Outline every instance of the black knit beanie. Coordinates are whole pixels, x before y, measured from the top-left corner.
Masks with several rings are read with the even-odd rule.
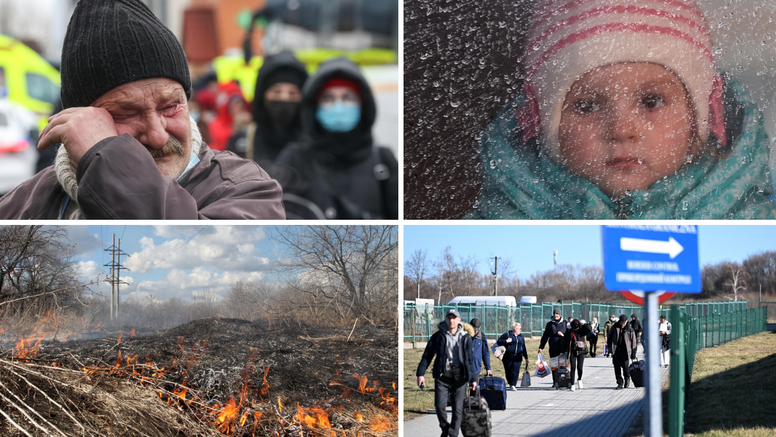
[[[76,6],[68,26],[63,45],[61,64],[61,96],[63,108],[88,106],[105,93],[122,84],[150,78],[166,78],[179,82],[186,93],[187,98],[191,98],[191,83],[186,56],[181,45],[175,37],[140,0],[80,0]]]
[[[265,89],[268,89],[272,86],[277,83],[285,82],[294,84],[301,89],[307,78],[305,74],[292,67],[278,67],[267,79],[265,85]]]

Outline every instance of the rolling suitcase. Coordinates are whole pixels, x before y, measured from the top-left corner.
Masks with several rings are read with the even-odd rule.
[[[631,379],[635,387],[644,387],[644,372],[645,360],[633,361],[629,366],[629,370]]]
[[[566,364],[561,364],[560,356],[558,362],[559,362],[557,371],[558,385],[559,388],[568,388],[571,384],[571,380],[568,368],[568,360],[563,360]]]
[[[487,401],[488,407],[492,410],[506,410],[506,382],[504,378],[498,377],[482,377],[479,382],[479,389],[483,398]]]
[[[491,433],[491,417],[489,408],[487,402],[481,395],[479,387],[475,390],[476,396],[470,392],[467,398],[467,403],[464,404],[464,410],[461,425],[461,432],[464,437],[490,437]]]

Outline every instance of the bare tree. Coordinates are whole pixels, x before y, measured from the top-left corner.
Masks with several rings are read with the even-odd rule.
[[[412,279],[417,285],[417,298],[420,298],[421,285],[428,267],[427,258],[427,254],[425,250],[416,250],[405,263],[405,270],[411,280]]]
[[[2,226],[0,230],[0,316],[22,316],[26,314],[40,316],[49,311],[68,307],[78,309],[83,306],[78,300],[83,287],[77,280],[77,271],[70,252],[71,248],[67,240],[64,228],[45,226]]]
[[[746,279],[745,279],[748,274],[744,268],[734,264],[729,266],[730,270],[730,277],[725,281],[725,285],[730,287],[733,293],[734,297],[734,301],[737,301],[738,291],[742,292],[746,291]]]
[[[294,290],[305,295],[310,302],[317,301],[319,306],[326,300],[332,300],[330,308],[337,311],[345,318],[365,317],[369,319],[384,318],[388,314],[395,314],[398,294],[398,279],[395,264],[397,258],[395,252],[398,246],[396,226],[308,226],[304,227],[286,227],[272,232],[272,238],[281,243],[286,249],[287,258],[280,261],[281,268],[287,275],[286,284]]]

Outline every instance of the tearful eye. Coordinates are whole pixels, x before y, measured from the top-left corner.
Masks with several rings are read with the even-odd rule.
[[[641,104],[644,108],[651,109],[661,106],[665,103],[665,100],[661,97],[657,95],[647,95],[641,98]]]
[[[592,99],[586,99],[575,102],[573,106],[574,111],[579,114],[588,114],[600,110],[600,104]]]

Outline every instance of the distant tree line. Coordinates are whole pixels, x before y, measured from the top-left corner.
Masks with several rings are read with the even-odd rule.
[[[222,316],[262,322],[269,327],[296,326],[351,326],[355,323],[377,326],[398,326],[397,298],[398,294],[398,231],[396,226],[289,226],[275,228],[271,236],[279,248],[280,256],[274,263],[271,281],[236,281],[224,295],[218,294],[206,283],[193,301],[175,298],[162,301],[151,297],[122,299],[120,318],[115,325],[164,329],[200,318]],[[67,321],[66,330],[81,331],[109,325],[109,296],[94,292],[78,279],[78,265],[72,256],[72,247],[65,228],[53,226],[0,226],[0,326],[20,331],[34,325],[52,311],[61,322]]]
[[[425,250],[417,250],[405,257],[404,280],[404,299],[431,298],[438,302],[446,303],[456,296],[494,295],[496,291],[496,281],[493,272],[483,272],[476,270],[480,260],[473,257],[454,256],[449,245],[433,260]],[[607,291],[604,285],[603,268],[595,266],[558,265],[553,269],[534,273],[527,279],[520,279],[516,274],[513,261],[508,258],[498,258],[498,295],[503,296],[536,296],[538,302],[573,301],[609,302],[623,300],[620,294]],[[702,292],[698,294],[683,294],[682,299],[719,300],[742,300],[748,297],[756,299],[761,287],[763,296],[776,294],[776,251],[767,251],[750,256],[740,263],[726,261],[716,264],[707,264],[702,269]]]

